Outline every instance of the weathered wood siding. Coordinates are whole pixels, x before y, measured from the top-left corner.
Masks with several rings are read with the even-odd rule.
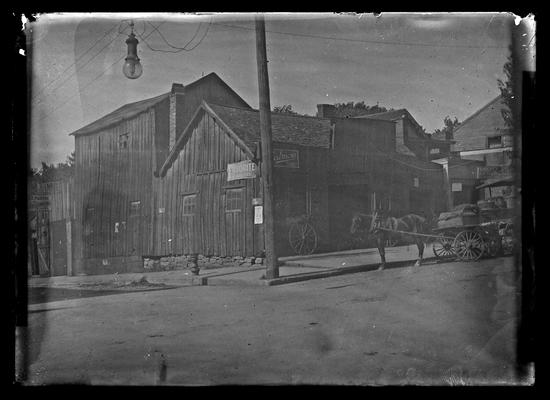
[[[76,161],[75,174],[75,216],[78,223],[79,234],[77,238],[80,246],[78,256],[85,258],[105,258],[145,254],[151,252],[150,227],[152,197],[153,145],[152,140],[155,127],[155,113],[153,108],[131,119],[123,121],[104,130],[75,138],[75,157]]]
[[[183,95],[177,95],[176,135],[176,141],[188,124],[203,100],[212,103],[233,107],[250,108],[248,104],[218,79],[214,77],[211,77],[200,84],[194,85],[190,85],[186,87]]]
[[[223,256],[236,255],[258,255],[262,248],[259,238],[260,227],[253,223],[252,197],[259,197],[259,179],[250,179],[227,182],[227,164],[245,160],[247,156],[228,136],[212,117],[204,113],[190,135],[189,139],[164,177],[155,179],[154,189],[156,194],[155,213],[154,255],[181,254],[198,254]],[[184,210],[184,200],[186,196],[195,196],[194,210]],[[229,200],[227,196],[234,196],[238,192],[239,200]]]
[[[395,215],[402,215],[413,210],[420,211],[415,205],[419,196],[423,198],[423,213],[441,207],[437,199],[443,195],[443,172],[440,165],[422,160],[415,157],[398,154],[395,150],[395,123],[365,119],[363,123],[352,120],[337,121],[335,129],[334,148],[330,156],[330,167],[329,184],[333,193],[329,211],[331,215],[341,213],[348,217],[349,212],[341,209],[347,207],[346,202],[340,202],[340,196],[335,192],[348,192],[360,189],[367,192],[363,195],[357,194],[357,199],[352,201],[359,207],[361,202],[369,201],[369,205],[363,205],[355,211],[371,211],[373,206],[389,209]],[[335,230],[334,235],[339,235],[340,228]],[[413,185],[418,178],[418,188]],[[370,204],[376,200],[376,205]]]
[[[310,147],[274,142],[273,149],[284,149],[297,150],[299,155],[299,168],[277,167],[273,168],[275,215],[276,240],[277,254],[281,256],[294,254],[294,250],[290,247],[289,232],[292,222],[296,217],[311,216],[310,224],[314,227],[318,237],[318,245],[317,252],[327,249],[329,240],[329,223],[327,181],[328,149]]]
[[[507,107],[504,101],[499,97],[479,110],[463,122],[453,133],[453,139],[456,143],[451,146],[451,151],[462,151],[483,149],[488,148],[487,137],[498,135],[509,135],[510,132],[502,116],[502,110]]]

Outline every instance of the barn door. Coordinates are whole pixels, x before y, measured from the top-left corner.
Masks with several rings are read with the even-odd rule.
[[[245,187],[240,187],[236,188],[229,188],[225,189],[224,200],[225,228],[226,255],[244,255],[245,251],[245,239],[244,223],[245,201]]]

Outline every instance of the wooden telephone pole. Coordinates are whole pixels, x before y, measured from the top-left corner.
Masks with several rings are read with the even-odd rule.
[[[272,152],[271,112],[266,50],[265,27],[265,21],[263,15],[257,15],[255,19],[256,33],[256,45],[258,74],[259,96],[260,129],[261,141],[261,178],[263,190],[264,233],[266,272],[266,278],[271,279],[279,277],[278,263],[275,248],[273,203]]]

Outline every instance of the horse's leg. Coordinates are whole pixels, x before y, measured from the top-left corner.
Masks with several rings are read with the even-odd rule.
[[[416,242],[418,249],[418,258],[415,264],[416,267],[420,266],[423,259],[423,255],[424,249],[425,246],[423,241],[419,239],[417,239]]]
[[[381,235],[377,235],[377,245],[378,249],[381,259],[381,263],[378,269],[382,271],[385,267],[386,262],[385,255],[385,251],[384,244],[385,246],[386,235],[382,234]]]

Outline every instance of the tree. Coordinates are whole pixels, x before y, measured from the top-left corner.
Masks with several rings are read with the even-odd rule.
[[[50,182],[69,179],[73,176],[74,170],[74,158],[75,156],[74,151],[66,157],[66,162],[56,164],[48,164],[42,161],[40,168],[31,168],[29,172],[30,193],[35,193],[39,191],[40,185]]]
[[[355,102],[351,101],[346,103],[338,103],[334,104],[337,112],[337,116],[346,118],[379,113],[393,110],[379,105],[377,104],[373,106],[366,105],[364,101],[359,102]]]
[[[448,116],[447,115],[444,119],[444,127],[440,129],[439,128],[435,130],[432,134],[433,135],[440,136],[446,139],[452,139],[454,130],[460,125],[460,123],[456,117],[452,119]]]
[[[273,112],[278,113],[285,114],[298,115],[298,113],[292,110],[292,105],[288,104],[287,106],[287,104],[280,106],[276,106],[273,108]]]
[[[505,80],[498,79],[497,82],[502,97],[507,107],[501,110],[502,116],[508,128],[514,129],[515,123],[513,116],[513,111],[515,108],[515,104],[516,98],[514,94],[513,83],[513,72],[514,68],[512,56],[512,47],[510,47],[510,54],[506,62],[503,67],[503,71],[505,76]]]

